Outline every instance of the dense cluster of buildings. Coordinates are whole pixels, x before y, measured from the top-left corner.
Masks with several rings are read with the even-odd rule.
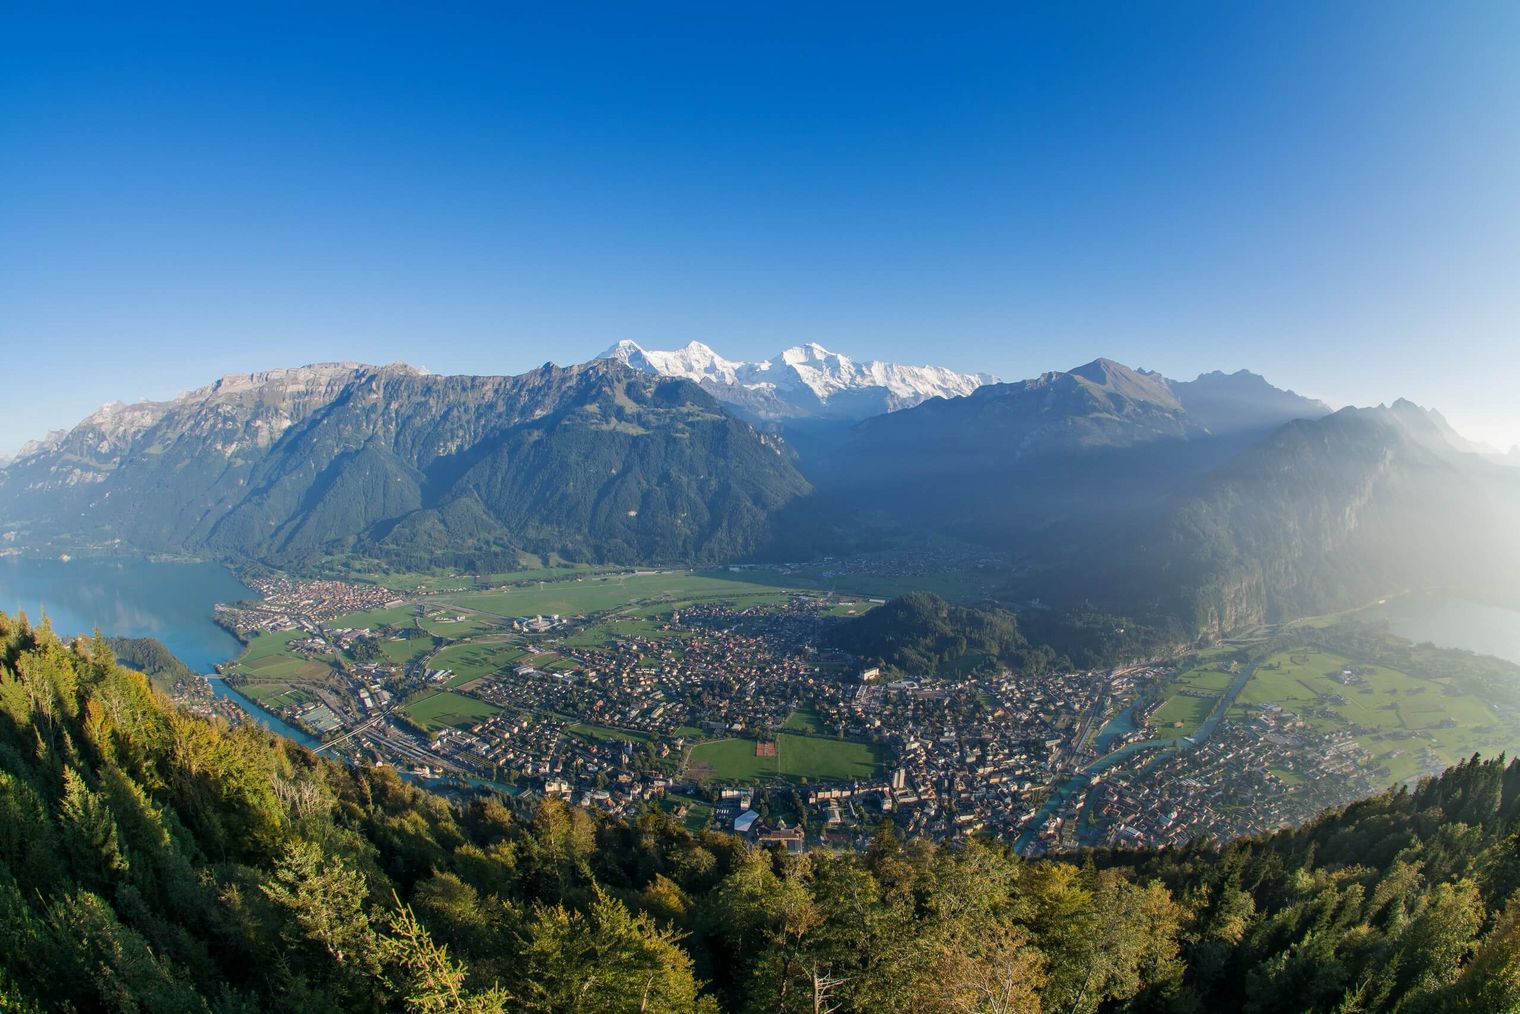
[[[1174,669],[1161,665],[1039,675],[1009,672],[959,679],[883,673],[819,645],[828,599],[796,594],[784,603],[741,609],[719,603],[685,605],[660,618],[600,625],[553,616],[504,620],[501,629],[532,653],[462,686],[426,661],[444,640],[429,641],[423,661],[352,660],[367,638],[385,646],[399,632],[330,628],[323,621],[342,614],[396,604],[385,589],[327,581],[301,582],[280,578],[260,583],[266,602],[233,610],[240,622],[308,630],[289,645],[296,657],[327,660],[346,653],[328,682],[350,684],[340,700],[323,692],[286,710],[308,730],[339,736],[342,751],[428,775],[464,776],[520,791],[553,795],[619,815],[660,803],[689,820],[793,848],[817,846],[861,847],[885,820],[903,832],[942,840],[987,832],[1011,836],[1029,853],[1085,845],[1162,845],[1204,835],[1220,839],[1274,829],[1373,789],[1367,756],[1350,732],[1319,733],[1311,720],[1268,705],[1248,720],[1224,721],[1199,740],[1165,739],[1143,717]],[[868,742],[884,763],[873,776],[794,778],[784,793],[771,778],[698,770],[687,761],[692,746],[716,739],[740,739],[771,755],[783,729],[787,735]],[[421,725],[407,717],[406,704],[425,692],[461,694],[481,703],[476,720]],[[1359,674],[1348,669],[1341,682],[1354,686]]]
[[[215,609],[217,620],[244,640],[256,633],[288,630],[294,628],[311,629],[315,625],[345,614],[399,605],[401,601],[392,590],[375,585],[329,580],[303,580],[277,575],[244,578],[245,583],[260,595],[258,599],[245,602],[217,605]]]
[[[1369,771],[1369,755],[1348,729],[1321,732],[1300,716],[1270,704],[1248,719],[1225,719],[1203,743],[1186,738],[1132,753],[1089,779],[1087,784],[1065,798],[1038,830],[1035,851],[1091,845],[1130,847],[1173,845],[1200,838],[1221,842],[1301,823],[1321,811],[1373,793],[1378,787]]]

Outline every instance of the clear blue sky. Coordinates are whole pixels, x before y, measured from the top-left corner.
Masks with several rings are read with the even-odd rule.
[[[0,346],[7,372],[0,454],[109,400],[163,397],[229,372],[323,360],[409,361],[442,372],[509,372],[584,359],[624,336],[656,348],[702,339],[730,357],[759,357],[808,339],[849,354],[1025,376],[1104,355],[1178,376],[1245,366],[1341,405],[1407,397],[1441,408],[1464,430],[1496,440],[1520,440],[1520,4],[1498,3],[1048,4],[1026,10],[935,5],[615,4],[122,5],[12,3],[0,5]]]

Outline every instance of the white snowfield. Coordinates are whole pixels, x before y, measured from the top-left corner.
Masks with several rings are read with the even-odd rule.
[[[706,385],[722,398],[724,388],[739,388],[767,396],[802,415],[826,406],[840,394],[874,395],[875,411],[890,411],[910,407],[928,399],[965,395],[997,379],[985,373],[962,373],[936,366],[909,366],[878,361],[858,362],[813,343],[789,348],[771,359],[755,362],[729,361],[701,342],[693,341],[676,351],[647,350],[631,340],[621,341],[597,357],[618,360],[633,368],[657,374],[688,379]]]

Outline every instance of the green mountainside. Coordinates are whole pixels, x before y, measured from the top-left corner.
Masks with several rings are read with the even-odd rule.
[[[1013,1012],[1506,1012],[1520,1003],[1520,763],[1474,760],[1416,788],[1378,796],[1296,830],[1223,848],[1100,854],[1081,861],[1019,861],[1003,843],[975,840],[947,848],[881,834],[867,854],[760,852],[723,833],[692,834],[659,813],[621,824],[552,801],[510,809],[491,799],[455,804],[404,783],[389,769],[345,768],[247,725],[235,730],[175,711],[141,674],[115,665],[103,640],[61,645],[50,632],[0,618],[0,1009],[138,1011],[690,1012],[694,1011]]]
[[[857,617],[843,621],[829,632],[828,645],[905,673],[961,673],[999,664],[1024,672],[1048,671],[1057,661],[1049,648],[1033,648],[1020,630],[1015,615],[999,608],[955,605],[932,593],[909,593]]]
[[[295,568],[328,554],[361,554],[407,566],[495,561],[523,551],[594,562],[711,561],[743,554],[763,539],[770,516],[808,489],[786,454],[689,382],[639,374],[616,363],[600,361],[566,369],[549,366],[518,377],[446,377],[422,374],[405,367],[323,366],[230,378],[171,402],[106,408],[62,438],[19,459],[0,476],[0,518],[35,542],[61,538],[146,551],[189,551]]]
[[[170,688],[177,680],[194,678],[197,674],[182,662],[161,642],[154,638],[106,637],[106,644],[117,661],[146,675],[159,688]]]

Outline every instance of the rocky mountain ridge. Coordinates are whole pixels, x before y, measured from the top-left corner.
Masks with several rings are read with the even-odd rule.
[[[770,514],[808,488],[773,442],[730,414],[696,386],[603,361],[567,368],[548,366],[517,377],[438,377],[400,365],[327,364],[232,377],[165,402],[106,407],[61,438],[0,470],[0,519],[30,541],[69,539],[148,551],[197,551],[285,566],[300,565],[325,555],[358,552],[419,563],[435,558],[460,562],[525,552],[604,560],[702,560],[728,556],[753,547]]]

